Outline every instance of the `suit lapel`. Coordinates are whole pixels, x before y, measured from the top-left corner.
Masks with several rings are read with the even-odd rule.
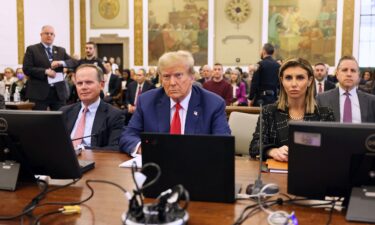
[[[189,105],[186,117],[185,126],[185,134],[191,134],[196,133],[198,132],[197,128],[199,119],[202,114],[202,109],[200,105],[200,97],[198,93],[196,92],[194,88],[192,88],[192,93],[190,98]]]
[[[158,126],[158,131],[164,133],[169,133],[170,129],[170,100],[168,96],[163,92],[162,96],[157,105],[157,110],[156,108],[158,121],[157,120]]]
[[[40,42],[39,48],[39,52],[43,59],[43,62],[44,60],[46,64],[49,65],[51,64],[48,58],[48,56],[43,44],[41,43]],[[52,51],[53,53],[53,48]]]
[[[105,123],[106,115],[108,110],[107,105],[105,105],[101,100],[100,103],[96,113],[95,116],[91,133],[91,135],[98,134],[103,125],[104,121]],[[93,136],[91,139],[91,146],[97,146],[97,136]]]
[[[367,99],[366,95],[364,95],[361,91],[357,91],[358,98],[360,107],[361,119],[362,123],[364,121],[368,121],[366,117],[367,117],[367,113],[369,109],[368,110],[369,105],[367,103]]]
[[[81,103],[77,103],[72,109],[70,114],[68,115],[67,116],[73,119],[68,119],[67,122],[67,127],[70,132],[72,132],[76,121],[80,112],[81,107]]]
[[[332,96],[331,101],[330,105],[334,108],[331,109],[333,110],[336,121],[340,121],[340,103],[339,88],[336,88],[335,92],[333,92],[333,98]]]

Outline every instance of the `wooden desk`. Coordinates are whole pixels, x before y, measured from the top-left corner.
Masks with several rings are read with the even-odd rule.
[[[35,104],[32,102],[6,102],[5,105],[6,105],[6,109],[21,110],[32,110],[32,108],[33,108]]]
[[[227,116],[228,119],[231,112],[239,112],[253,114],[259,114],[260,112],[260,107],[256,107],[242,106],[226,106],[226,109],[225,109]]]
[[[95,192],[94,197],[90,200],[82,205],[82,213],[77,215],[64,215],[60,214],[48,216],[42,219],[42,224],[50,224],[54,225],[61,224],[108,225],[121,225],[120,217],[123,212],[128,210],[128,202],[121,191],[112,185],[92,183]],[[96,161],[96,168],[85,174],[81,181],[70,187],[50,193],[42,203],[48,201],[78,201],[86,198],[90,194],[89,189],[85,186],[84,181],[88,179],[102,179],[112,181],[121,185],[128,190],[132,190],[134,187],[131,176],[130,169],[117,167],[119,164],[129,158],[125,155],[120,153],[98,152],[85,151],[81,157],[82,158]],[[234,204],[195,202],[190,202],[188,209],[190,216],[189,225],[226,225],[232,224],[246,206],[254,203],[247,200],[240,200]],[[30,184],[18,187],[17,191],[13,192],[0,191],[0,215],[7,215],[19,212],[38,192],[36,185]],[[278,207],[278,208],[289,212],[295,211],[300,224],[326,224],[329,213],[323,209],[313,209],[287,205]],[[244,189],[250,182],[254,182],[257,176],[258,165],[258,161],[251,161],[246,158],[236,158],[236,183],[241,183]],[[272,182],[281,185],[281,193],[286,193],[286,187],[287,175],[283,174],[263,174],[264,182],[268,183]],[[267,224],[267,214],[263,212],[259,212],[245,222],[244,224]],[[346,222],[344,213],[334,211],[331,224],[356,224]],[[42,207],[34,211],[37,214],[44,213],[60,207],[50,206],[52,207]],[[0,221],[0,224],[19,224],[19,221]]]

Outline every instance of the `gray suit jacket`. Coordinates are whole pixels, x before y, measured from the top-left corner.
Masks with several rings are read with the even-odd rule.
[[[375,96],[366,93],[358,90],[357,92],[360,106],[361,118],[362,122],[375,122]],[[317,95],[317,101],[318,105],[332,108],[335,118],[336,121],[340,121],[339,88],[336,88]]]

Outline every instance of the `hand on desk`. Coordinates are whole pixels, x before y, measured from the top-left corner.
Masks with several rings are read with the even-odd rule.
[[[268,155],[274,159],[278,161],[282,161],[287,162],[288,160],[288,146],[285,145],[278,148],[274,148],[268,151]]]

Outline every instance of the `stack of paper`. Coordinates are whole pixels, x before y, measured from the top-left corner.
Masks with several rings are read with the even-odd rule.
[[[268,168],[269,172],[274,173],[288,173],[288,164],[287,162],[283,162],[277,161],[273,159],[267,159],[266,163]]]

